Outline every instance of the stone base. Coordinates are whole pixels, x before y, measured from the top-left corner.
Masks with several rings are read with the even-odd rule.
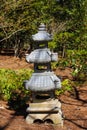
[[[31,124],[37,121],[38,122],[46,123],[46,122],[58,125],[59,126],[63,126],[63,120],[60,114],[59,113],[53,114],[55,113],[49,114],[47,114],[43,113],[45,114],[39,113],[41,114],[29,114],[26,118],[26,122],[29,124]]]
[[[27,112],[29,112],[28,116],[26,118],[26,122],[29,124],[31,124],[37,121],[39,121],[43,123],[48,122],[50,122],[57,125],[62,126],[63,126],[63,121],[61,107],[61,103],[57,100],[59,99],[50,99],[46,101],[41,103],[30,103],[28,109],[27,107]]]

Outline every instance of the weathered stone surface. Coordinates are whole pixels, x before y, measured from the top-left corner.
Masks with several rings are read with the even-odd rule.
[[[43,41],[41,42],[45,41],[49,41],[52,40],[51,36],[46,30],[46,26],[42,23],[39,27],[39,29],[38,34],[37,32],[34,36],[33,34],[32,37],[33,41],[40,41],[38,42]]]
[[[52,61],[58,61],[58,54],[56,53],[51,52],[50,49],[46,48],[42,49],[36,49],[29,54],[26,55],[26,61],[32,63],[48,63]]]
[[[32,35],[32,39],[37,43],[34,46],[34,50],[28,55],[26,55],[26,59],[28,63],[29,62],[34,63],[34,72],[29,80],[24,81],[24,85],[27,90],[31,90],[32,92],[32,99],[33,103],[30,103],[28,109],[27,107],[27,112],[29,113],[27,117],[26,118],[27,123],[31,124],[36,122],[43,123],[52,123],[56,124],[60,126],[63,126],[63,121],[61,107],[61,103],[57,100],[59,99],[55,99],[54,91],[61,88],[61,82],[60,78],[57,77],[51,69],[51,62],[59,60],[58,59],[58,54],[56,53],[51,52],[49,48],[48,50],[48,41],[51,41],[52,39],[52,38],[51,34],[47,33],[46,28],[47,27],[43,24],[42,23],[39,27],[39,32],[34,35]],[[48,94],[48,96],[44,95],[44,94]],[[43,93],[43,96],[42,94]]]
[[[44,92],[45,90],[45,92],[57,89],[60,89],[61,87],[61,81],[54,73],[49,71],[44,71],[46,72],[33,73],[30,79],[25,81],[24,84],[26,89],[29,90],[36,92],[40,92],[38,91]]]
[[[59,99],[50,99],[43,102],[37,103],[30,103],[28,108],[27,111],[30,112],[35,112],[33,111],[38,112],[41,111],[39,112],[44,112],[48,111],[53,112],[57,111],[58,112],[61,107],[61,103],[57,100]]]
[[[35,120],[42,120],[42,122],[45,122],[46,120],[50,120],[54,123],[53,124],[61,126],[63,126],[63,118],[62,118],[60,113],[52,113],[50,114],[46,113],[48,114],[38,113],[36,114],[29,114],[26,118],[26,122],[29,124],[31,124],[35,122]]]
[[[60,125],[58,126],[63,126],[63,121],[61,109],[61,103],[57,100],[59,99],[50,99],[52,100],[48,100],[44,102],[40,103],[30,103],[29,105],[29,109],[28,107],[27,112],[29,112],[28,116],[26,118],[27,123],[31,124],[35,122],[35,120],[41,120],[43,122],[47,121],[45,120],[50,120],[55,124]]]

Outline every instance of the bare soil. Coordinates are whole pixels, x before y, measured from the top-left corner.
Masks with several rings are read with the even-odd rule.
[[[59,128],[57,125],[45,124],[31,124],[33,125],[26,124],[25,118],[27,113],[26,112],[26,106],[18,111],[17,111],[10,109],[10,108],[7,102],[5,101],[0,100],[0,130],[41,130],[39,129],[46,130],[87,130],[87,84],[86,82],[79,86],[74,86],[74,91],[72,92],[66,92],[57,98],[61,101],[62,105],[62,109],[64,120],[64,126],[63,128]],[[0,56],[0,68],[4,68],[15,69],[33,68],[33,65],[30,64],[26,62],[24,58],[20,60],[21,59],[10,56]],[[69,68],[64,69],[66,70],[61,70],[59,69],[55,70],[55,72],[56,74],[61,76],[64,78],[68,78],[72,79],[71,73],[71,69]]]

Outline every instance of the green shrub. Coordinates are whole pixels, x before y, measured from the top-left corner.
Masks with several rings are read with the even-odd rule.
[[[67,53],[67,59],[69,63],[69,64],[73,69],[72,76],[73,76],[75,80],[87,80],[87,50],[68,50]]]
[[[63,87],[59,90],[56,90],[55,93],[57,95],[59,95],[65,92],[66,91],[71,91],[72,89],[72,84],[71,80],[67,79],[66,79],[64,80],[63,80],[61,84],[62,86]]]
[[[27,69],[20,70],[16,70],[16,71],[9,69],[0,69],[0,92],[1,98],[2,98],[6,100],[8,100],[12,98],[12,96],[14,96],[16,92],[16,94],[15,98],[19,92],[20,93],[26,94],[28,92],[24,89],[23,85],[23,81],[27,79],[29,79],[30,75],[31,77],[32,71],[33,70],[25,70]]]

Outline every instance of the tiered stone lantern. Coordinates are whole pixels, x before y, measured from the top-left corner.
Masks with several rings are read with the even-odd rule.
[[[25,87],[27,90],[31,90],[32,94],[32,98],[33,102],[29,104],[29,108],[28,106],[27,111],[29,113],[27,117],[26,116],[26,120],[29,124],[40,121],[41,122],[50,122],[56,124],[57,124],[62,127],[63,123],[61,108],[61,103],[55,97],[55,90],[61,88],[61,82],[59,78],[52,72],[51,67],[51,62],[59,60],[58,59],[58,54],[56,53],[51,52],[49,48],[48,47],[48,41],[52,40],[51,36],[48,32],[47,34],[46,28],[44,24],[41,24],[39,27],[39,32],[34,35],[32,35],[32,38],[35,43],[34,44],[34,51],[33,51],[29,54],[26,55],[26,58],[27,62],[34,63],[34,72],[31,77],[30,79],[25,81]]]

